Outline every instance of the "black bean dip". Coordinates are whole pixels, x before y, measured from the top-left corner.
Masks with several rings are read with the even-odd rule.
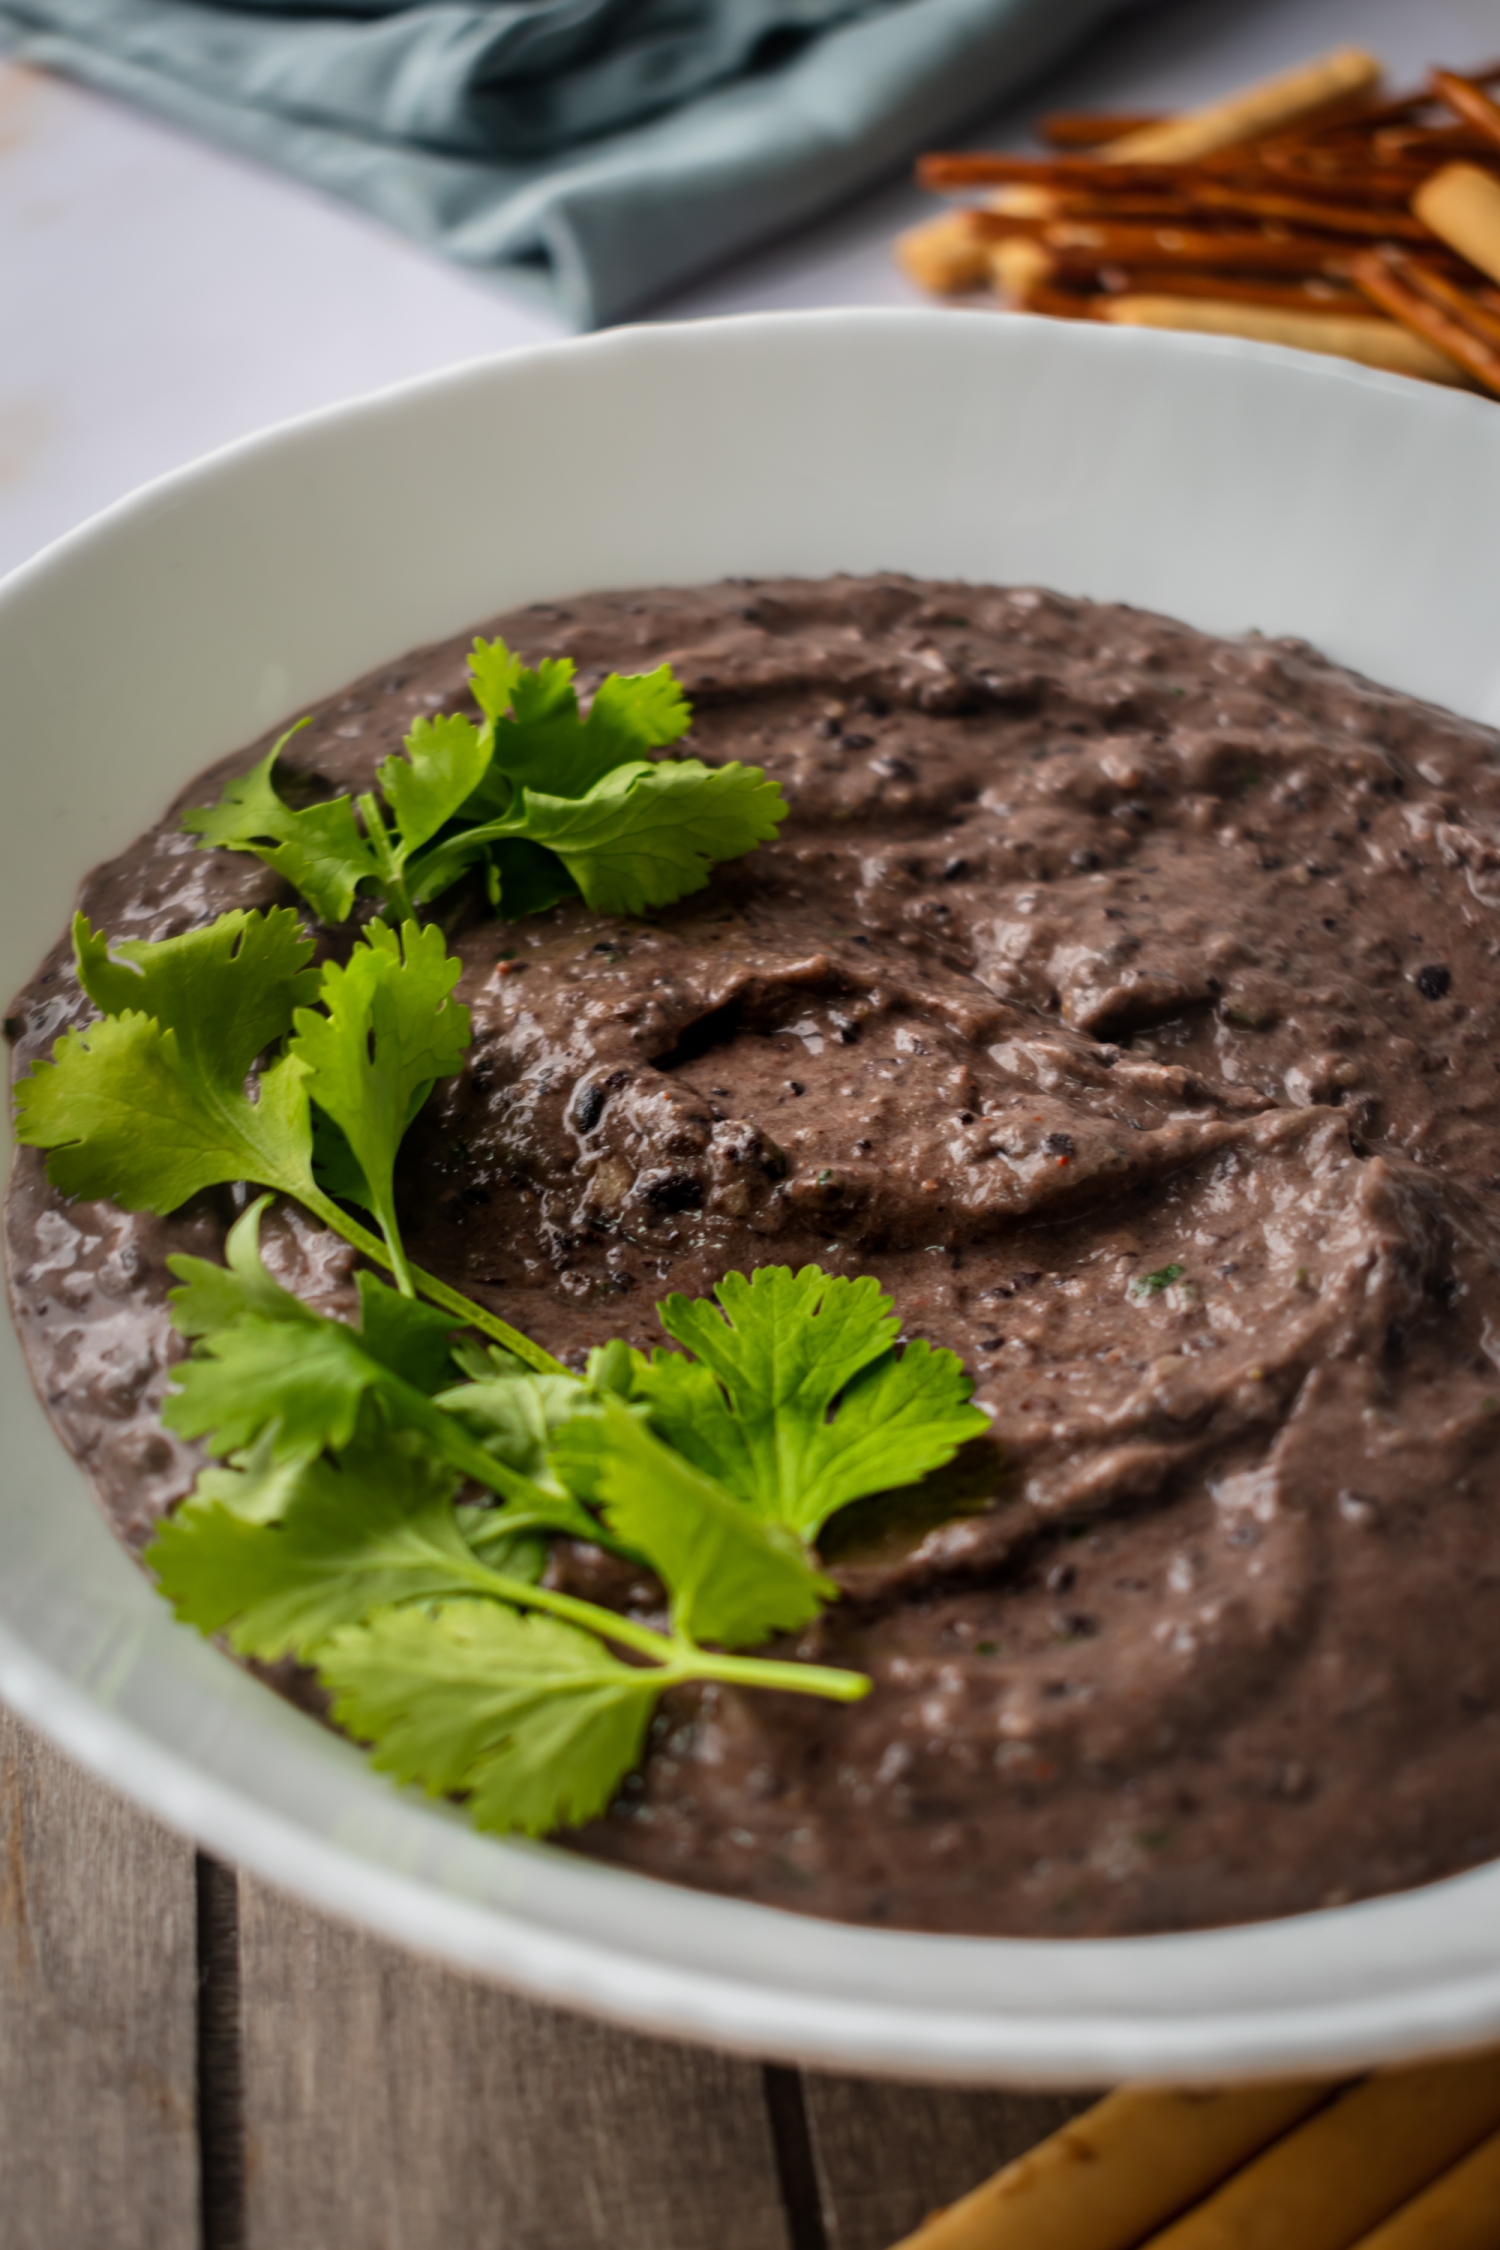
[[[994,1429],[927,1493],[863,1503],[828,1527],[823,1554],[847,1595],[795,1648],[875,1679],[857,1707],[707,1687],[667,1699],[643,1770],[577,1847],[654,1874],[820,1914],[934,1930],[1057,1935],[1172,1930],[1324,1907],[1442,1877],[1500,1853],[1500,1044],[1500,745],[1492,732],[1353,677],[1294,640],[1220,640],[1126,607],[887,575],[604,595],[526,609],[494,624],[527,658],[572,655],[585,692],[607,671],[672,663],[698,712],[688,751],[764,764],[791,801],[782,836],[645,924],[566,906],[514,926],[493,921],[477,890],[443,902],[475,1033],[466,1071],[436,1095],[403,1153],[402,1212],[412,1253],[571,1361],[610,1336],[656,1343],[655,1300],[770,1261],[877,1274],[906,1328],[963,1356]],[[38,1388],[133,1546],[192,1481],[196,1457],[156,1421],[172,1357],[163,1260],[175,1248],[216,1255],[237,1200],[210,1194],[167,1222],[64,1201],[23,1151],[8,1204],[12,1292]],[[115,936],[157,937],[289,893],[252,858],[198,849],[172,817],[83,884],[82,905]],[[420,713],[463,707],[466,635],[403,659],[324,703],[285,755],[289,774],[360,787]],[[350,1305],[350,1252],[294,1210],[267,1229],[276,1270],[328,1308]],[[22,1069],[85,1011],[61,944],[13,1010]],[[554,1581],[648,1615],[660,1592],[593,1548],[558,1545]],[[261,743],[183,793],[202,803]]]

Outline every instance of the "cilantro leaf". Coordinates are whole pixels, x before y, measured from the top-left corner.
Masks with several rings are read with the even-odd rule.
[[[461,963],[446,956],[441,931],[407,921],[399,934],[376,922],[342,968],[332,961],[324,967],[321,996],[327,1013],[298,1009],[289,1054],[304,1067],[308,1094],[342,1132],[369,1193],[368,1206],[380,1225],[405,1294],[413,1292],[394,1207],[394,1166],[401,1139],[437,1080],[460,1069],[469,1038],[469,1011],[449,997],[461,973]]]
[[[341,1625],[357,1622],[389,1602],[468,1589],[485,1574],[463,1537],[451,1502],[459,1478],[446,1464],[430,1459],[409,1436],[389,1431],[369,1419],[336,1464],[321,1456],[300,1462],[291,1474],[278,1520],[258,1522],[206,1495],[190,1499],[162,1524],[145,1557],[179,1616],[206,1633],[225,1632],[240,1653],[273,1660],[288,1653],[306,1658]]]
[[[786,809],[778,785],[756,768],[732,763],[716,770],[693,758],[654,764],[636,759],[613,767],[582,796],[573,799],[525,788],[503,825],[504,832],[524,836],[556,853],[589,906],[597,911],[638,915],[704,887],[714,863],[738,857],[774,835]]]
[[[234,1453],[226,1464],[212,1464],[201,1471],[183,1507],[203,1507],[214,1503],[244,1522],[263,1526],[279,1521],[301,1490],[303,1476],[315,1456],[307,1452],[277,1461],[273,1425],[250,1448]]]
[[[488,846],[490,901],[493,907],[503,907],[506,918],[513,922],[543,911],[567,898],[579,896],[577,884],[556,854],[522,837],[500,837]]]
[[[205,1079],[238,1088],[260,1054],[289,1030],[295,1008],[316,998],[321,972],[311,964],[314,949],[293,909],[264,912],[229,911],[206,926],[161,941],[111,940],[78,912],[73,921],[76,971],[84,991],[105,1016],[142,1012],[175,1033],[184,1065]]]
[[[310,1128],[300,1069],[277,1063],[256,1080],[254,1101],[245,1090],[255,1056],[290,1026],[295,1004],[312,989],[311,950],[289,909],[267,914],[232,912],[204,929],[154,944],[128,940],[112,958],[106,940],[81,915],[75,918],[74,943],[80,981],[106,1013],[102,1021],[66,1035],[16,1088],[17,1138],[50,1150],[47,1175],[63,1193],[167,1215],[204,1187],[246,1178],[301,1196],[311,1189]]]
[[[275,1281],[261,1261],[257,1239],[264,1199],[244,1214],[228,1236],[225,1267],[184,1254],[168,1260],[182,1287],[172,1293],[174,1324],[196,1342],[193,1354],[179,1364],[162,1410],[164,1422],[183,1436],[203,1439],[220,1458],[256,1452],[269,1468],[351,1445],[366,1401],[376,1402],[390,1428],[418,1435],[437,1459],[512,1502],[507,1531],[545,1527],[597,1539],[600,1529],[571,1496],[538,1484],[486,1449],[428,1395],[446,1385],[454,1371],[449,1340],[454,1317],[406,1299],[366,1272],[359,1276],[361,1327],[322,1315]]]
[[[492,776],[480,798],[492,813],[506,810],[502,780],[570,799],[582,796],[613,769],[675,742],[691,725],[691,709],[666,665],[647,675],[608,674],[595,693],[588,717],[581,718],[573,685],[574,667],[571,659],[546,660],[533,672],[516,663],[499,641],[488,644],[477,642],[471,664],[487,667],[483,695],[476,668],[473,689],[492,721],[494,750]],[[498,651],[509,665],[510,716],[497,698],[503,668]]]
[[[383,759],[376,772],[382,794],[363,793],[355,804],[346,796],[296,811],[278,796],[271,775],[286,736],[250,774],[228,782],[217,805],[189,811],[182,824],[206,843],[253,851],[299,888],[325,923],[344,921],[361,886],[381,894],[386,921],[405,921],[477,863],[486,863],[491,902],[515,919],[580,893],[595,910],[640,914],[702,887],[716,861],[740,856],[773,835],[786,810],[778,788],[757,768],[709,768],[696,759],[651,761],[645,754],[678,741],[691,725],[691,709],[667,666],[645,675],[608,675],[581,716],[571,659],[548,659],[530,670],[499,640],[476,639],[470,661],[470,686],[485,718],[481,727],[459,713],[417,720],[401,754]],[[347,1171],[332,1192],[357,1200]]]
[[[562,1424],[590,1405],[589,1394],[576,1378],[566,1375],[540,1375],[518,1365],[511,1369],[491,1370],[479,1378],[440,1392],[435,1403],[449,1412],[480,1444],[512,1468],[534,1480],[545,1476],[551,1441]]]
[[[692,709],[667,664],[646,675],[607,675],[595,693],[586,727],[593,736],[605,738],[621,753],[636,754],[670,745],[691,729]]]
[[[636,1365],[633,1393],[649,1407],[652,1426],[673,1447],[766,1518],[812,1540],[830,1515],[854,1499],[914,1481],[950,1460],[962,1444],[987,1428],[985,1417],[968,1403],[972,1387],[955,1355],[915,1341],[898,1357],[892,1348],[899,1327],[874,1278],[829,1277],[811,1265],[795,1275],[784,1266],[726,1275],[714,1291],[719,1304],[673,1295],[658,1310],[664,1331],[697,1355],[698,1365],[686,1367],[664,1352]]]
[[[348,916],[360,883],[379,876],[378,861],[356,823],[351,798],[342,794],[299,810],[288,806],[276,792],[271,774],[286,743],[306,719],[283,735],[268,754],[248,774],[229,780],[215,806],[193,808],[182,815],[181,826],[205,845],[250,851],[299,891],[323,922],[335,926]]]
[[[263,1195],[236,1220],[226,1239],[223,1265],[182,1252],[168,1259],[168,1269],[182,1285],[168,1294],[174,1325],[182,1336],[197,1340],[253,1317],[300,1326],[316,1326],[324,1316],[275,1280],[264,1264],[259,1247],[259,1229],[271,1198]]]
[[[383,1611],[367,1624],[338,1633],[320,1653],[320,1671],[334,1693],[334,1717],[348,1731],[373,1743],[376,1766],[433,1794],[465,1792],[477,1827],[538,1835],[586,1821],[605,1809],[624,1775],[638,1762],[662,1679],[653,1669],[625,1665],[589,1634],[544,1616],[523,1617],[498,1604],[473,1599]]]
[[[526,674],[526,667],[499,636],[489,641],[476,635],[469,657],[470,690],[480,709],[490,721],[499,721],[509,712],[513,699]],[[556,660],[553,670],[562,674],[564,688],[571,682],[574,668],[569,660]]]
[[[454,1366],[453,1315],[393,1291],[376,1276],[363,1271],[355,1277],[360,1299],[359,1337],[363,1349],[388,1372],[429,1397],[442,1392],[451,1381]]]
[[[653,1566],[668,1590],[676,1632],[741,1648],[809,1622],[838,1589],[810,1565],[797,1539],[779,1524],[768,1522],[655,1437],[622,1401],[606,1398],[598,1415],[569,1421],[558,1431],[553,1456],[565,1482],[580,1463],[603,1503],[606,1526],[629,1548]]]
[[[48,1148],[47,1177],[64,1194],[89,1200],[107,1198],[124,1208],[168,1215],[205,1187],[247,1179],[311,1201],[317,1193],[310,1166],[311,1131],[301,1069],[283,1060],[259,1076],[257,1101],[194,1068],[183,1056],[177,1033],[144,1014],[125,1013],[60,1038],[50,1061],[41,1063],[15,1088],[16,1130],[21,1142]]]
[[[377,767],[376,774],[407,854],[429,841],[460,810],[484,777],[492,753],[482,731],[461,714],[418,718],[404,743],[405,755],[393,754]]]

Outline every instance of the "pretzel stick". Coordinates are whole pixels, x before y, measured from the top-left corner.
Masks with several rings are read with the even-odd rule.
[[[1111,323],[1224,335],[1354,360],[1384,370],[1446,383],[1463,383],[1465,371],[1450,358],[1394,321],[1316,312],[1282,311],[1221,299],[1129,295],[1099,300],[1098,317]]]
[[[1350,263],[1349,274],[1369,299],[1411,331],[1443,351],[1494,394],[1500,395],[1500,343],[1475,321],[1471,324],[1460,292],[1453,292],[1464,312],[1425,293],[1411,272],[1412,261],[1397,262],[1374,252],[1359,256]]]
[[[1157,115],[1074,113],[1054,113],[1041,118],[1037,135],[1050,146],[1067,149],[1094,147],[1161,121]]]
[[[989,245],[971,225],[972,213],[955,209],[904,231],[893,243],[894,258],[907,277],[919,287],[939,296],[963,293],[984,287],[989,272]]]
[[[1190,217],[1192,208],[1186,196],[1163,189],[1143,189],[1101,194],[1081,189],[1021,186],[992,190],[990,209],[1056,218],[1075,218],[1109,220],[1134,219],[1156,224],[1181,223]]]
[[[1061,187],[1081,187],[1090,193],[1128,182],[1139,186],[1143,180],[1174,186],[1179,167],[1116,167],[1096,159],[1072,156],[1032,157],[966,152],[931,152],[917,159],[916,183],[935,192],[962,192],[972,188],[1024,183]]]
[[[1431,177],[1412,199],[1412,208],[1433,233],[1458,251],[1492,279],[1500,281],[1500,184],[1489,174],[1469,164],[1450,164]]]
[[[1150,2230],[1214,2187],[1240,2164],[1310,2113],[1331,2091],[1326,2085],[1302,2082],[1195,2091],[1119,2089],[920,2228],[896,2250],[1128,2250]]]
[[[1240,180],[1251,189],[1264,186],[1269,153],[1251,160],[1245,155],[1193,164],[1124,165],[1108,160],[1067,156],[1033,157],[973,152],[933,152],[919,158],[916,169],[917,184],[940,194],[1019,183],[1105,194],[1119,188],[1155,187],[1181,194],[1209,178],[1230,183]],[[1356,195],[1403,203],[1426,176],[1420,167],[1397,170],[1364,164],[1337,175],[1339,195],[1346,200]]]
[[[1346,2250],[1500,2126],[1500,2052],[1373,2076],[1349,2091],[1244,2168],[1205,2203],[1152,2240],[1149,2250],[1247,2250],[1262,2244],[1295,2246],[1295,2250]]]
[[[1500,294],[1480,283],[1469,288],[1459,287],[1429,258],[1419,258],[1389,245],[1374,255],[1428,302],[1453,314],[1456,319],[1500,349]],[[1350,279],[1355,280],[1354,267],[1358,261],[1350,261]]]
[[[1206,181],[1189,190],[1186,199],[1201,210],[1219,210],[1333,232],[1384,238],[1427,240],[1428,228],[1403,211],[1385,210],[1349,202],[1298,197]]]
[[[1311,152],[1292,150],[1279,152],[1267,149],[1259,154],[1258,182],[1270,171],[1281,183],[1319,193],[1335,193],[1345,201],[1360,198],[1396,205],[1405,203],[1431,176],[1432,165],[1420,162],[1399,166],[1375,163],[1367,154],[1357,158],[1352,154],[1347,162],[1333,167],[1315,163]],[[1233,177],[1226,167],[1220,167],[1219,176]]]
[[[1486,154],[1500,144],[1500,107],[1472,80],[1460,75],[1435,69],[1432,74],[1432,88],[1449,106],[1489,144]]]
[[[1495,2250],[1500,2234],[1500,2137],[1497,2133],[1360,2241],[1354,2250]]]
[[[1376,58],[1355,47],[1346,47],[1234,93],[1216,102],[1125,135],[1110,146],[1114,161],[1185,160],[1249,140],[1347,97],[1369,91],[1380,81],[1381,67]]]
[[[1462,125],[1447,126],[1404,126],[1387,128],[1371,136],[1371,146],[1377,157],[1387,157],[1399,161],[1410,152],[1424,161],[1477,154],[1489,154],[1491,144],[1486,136]]]

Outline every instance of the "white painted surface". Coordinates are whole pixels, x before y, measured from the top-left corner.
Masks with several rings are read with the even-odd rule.
[[[556,324],[498,281],[440,264],[354,212],[93,94],[0,67],[0,572],[145,480],[277,420],[472,357],[557,333]],[[1402,78],[1439,59],[1464,67],[1500,49],[1498,0],[1178,0],[1105,35],[1080,59],[971,137],[977,145],[1019,145],[1038,106],[1178,107],[1347,38],[1373,46]],[[902,304],[916,299],[888,259],[889,236],[931,205],[900,182],[701,283],[658,311],[659,318],[805,306]]]
[[[1500,717],[1500,664],[1490,591],[1500,577],[1500,415],[1487,400],[1237,341],[950,312],[841,311],[631,330],[461,369],[253,441],[138,496],[15,575],[0,592],[0,989],[20,984],[90,861],[123,843],[204,760],[391,651],[509,604],[579,586],[883,565],[937,575],[1032,580],[1169,610],[1211,630],[1299,631],[1350,664],[1474,714]],[[1151,1939],[1051,1942],[943,1938],[839,1926],[660,1884],[544,1847],[498,1842],[374,1773],[355,1749],[264,1689],[172,1617],[118,1545],[31,1393],[14,1331],[0,1323],[0,1694],[98,1772],[216,1850],[342,1914],[539,1995],[656,2029],[831,2066],[1031,2085],[1358,2067],[1500,2036],[1500,1864],[1399,1897],[1253,1927]],[[658,463],[672,458],[678,504],[658,506]]]

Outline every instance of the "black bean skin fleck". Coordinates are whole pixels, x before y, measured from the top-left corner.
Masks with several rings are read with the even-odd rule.
[[[1417,990],[1426,1000],[1435,1001],[1445,996],[1451,987],[1451,972],[1446,966],[1439,964],[1428,964],[1416,970],[1413,980]]]
[[[584,1135],[590,1132],[597,1126],[606,1106],[607,1096],[603,1087],[596,1083],[586,1083],[579,1091],[574,1104],[574,1122],[576,1130]]]

